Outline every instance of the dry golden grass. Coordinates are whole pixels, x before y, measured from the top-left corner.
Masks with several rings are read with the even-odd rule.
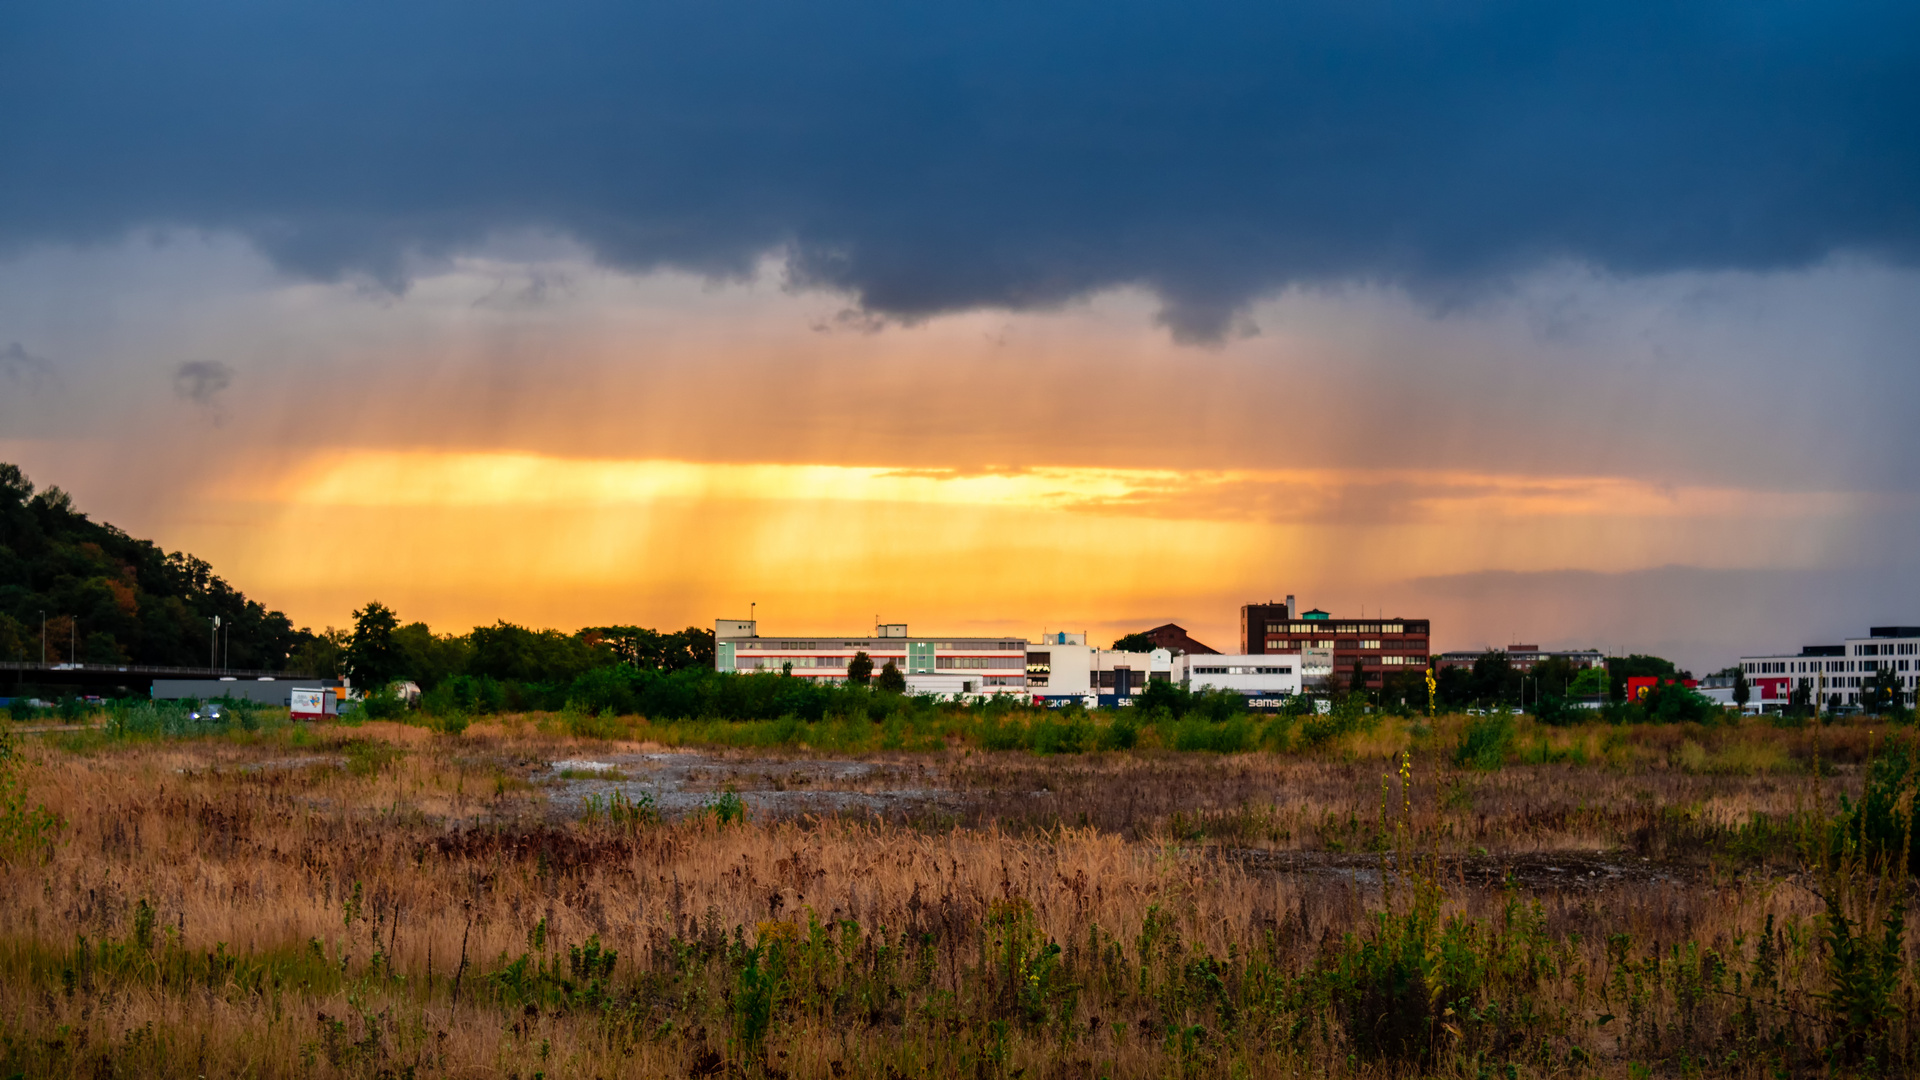
[[[1557,966],[1531,983],[1539,1007],[1565,1020],[1524,1047],[1528,1072],[1627,1076],[1643,1060],[1662,1074],[1744,1047],[1735,1076],[1757,1059],[1734,998],[1692,990],[1709,952],[1727,969],[1749,973],[1766,927],[1776,928],[1781,1006],[1759,1020],[1809,1046],[1818,1027],[1796,1018],[1821,990],[1812,893],[1781,872],[1788,827],[1749,835],[1754,815],[1778,823],[1814,809],[1808,781],[1788,768],[1813,756],[1812,734],[1754,727],[1700,731],[1520,730],[1542,761],[1481,775],[1444,764],[1460,722],[1384,724],[1312,756],[1111,754],[1050,758],[965,751],[876,759],[937,772],[965,809],[928,817],[718,823],[708,815],[631,829],[567,819],[537,780],[548,761],[650,746],[580,742],[514,718],[451,739],[397,723],[323,729],[312,736],[27,748],[30,794],[66,822],[50,856],[0,867],[1,1066],[29,1075],[466,1076],[1124,1076],[1376,1073],[1389,1067],[1353,1060],[1334,1005],[1270,1001],[1271,1014],[1321,1018],[1300,1033],[1247,1027],[1253,982],[1324,970],[1387,900],[1376,861],[1267,864],[1239,852],[1363,853],[1413,849],[1466,858],[1437,865],[1446,913],[1511,928]],[[1618,881],[1515,895],[1469,882],[1473,858],[1606,852]],[[515,959],[570,969],[568,951],[593,939],[617,953],[604,1001],[516,987]],[[772,1002],[764,1048],[748,1036],[746,951],[776,939],[795,972]],[[1045,1001],[1034,1014],[990,957],[1027,932],[1062,946],[1057,976],[1023,966]],[[1821,732],[1827,801],[1856,787],[1864,733]],[[1462,1046],[1431,1066],[1451,1073],[1500,1063],[1523,1048]],[[1402,749],[1415,752],[1411,793],[1386,775]],[[1239,1011],[1194,995],[1212,970]]]

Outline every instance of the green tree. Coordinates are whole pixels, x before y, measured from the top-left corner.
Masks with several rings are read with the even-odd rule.
[[[1529,675],[1528,703],[1543,695],[1551,695],[1564,698],[1571,694],[1571,685],[1579,673],[1572,662],[1563,657],[1551,657],[1534,665]]]
[[[550,629],[537,631],[501,620],[492,626],[475,628],[469,636],[471,647],[467,674],[520,683],[569,683],[587,671],[619,662],[612,647],[589,634],[573,635]]]
[[[1672,682],[1659,684],[1650,689],[1640,704],[1648,720],[1661,723],[1708,722],[1715,718],[1719,711],[1713,702],[1681,683]]]
[[[1473,703],[1473,674],[1470,668],[1456,665],[1443,668],[1436,672],[1436,696],[1439,707],[1449,709],[1465,708]]]
[[[58,487],[38,492],[19,467],[0,462],[0,619],[0,658],[38,659],[42,614],[77,621],[81,631],[76,658],[201,667],[208,662],[210,622],[217,615],[222,621],[220,647],[223,660],[235,667],[280,669],[304,638],[284,615],[250,600],[216,575],[207,562],[133,537],[111,525],[90,520]],[[69,637],[49,633],[49,654],[70,652]]]
[[[1809,680],[1801,679],[1796,681],[1794,686],[1790,691],[1786,713],[1791,716],[1802,717],[1811,715],[1813,707],[1813,692]]]
[[[377,601],[371,601],[363,608],[354,612],[355,625],[346,650],[345,666],[355,688],[361,693],[373,693],[383,689],[402,675],[402,656],[394,638],[399,625],[397,615],[389,608]]]
[[[351,633],[345,630],[328,627],[318,634],[302,630],[303,639],[295,648],[288,661],[288,670],[321,678],[337,678],[345,673],[347,649],[351,641]]]
[[[863,651],[858,651],[848,665],[847,683],[854,685],[866,686],[872,678],[874,667],[871,657]]]
[[[435,635],[423,621],[401,626],[394,634],[394,643],[400,654],[401,674],[419,684],[423,691],[432,690],[446,680],[465,671],[471,657],[472,645],[468,635]]]
[[[1640,654],[1631,654],[1624,657],[1616,657],[1607,659],[1607,669],[1609,677],[1609,698],[1616,701],[1624,700],[1626,680],[1632,677],[1657,677],[1666,679],[1687,678],[1687,674],[1678,670],[1672,662],[1656,656]]]
[[[30,633],[23,623],[9,615],[0,612],[0,660],[21,661],[30,659],[29,652]]]
[[[875,681],[876,688],[884,692],[899,693],[904,693],[907,688],[906,678],[893,660],[889,659],[882,667]]]
[[[1134,632],[1122,636],[1114,641],[1112,649],[1116,651],[1139,652],[1151,652],[1157,647],[1151,638],[1144,632]]]
[[[1887,715],[1897,712],[1902,706],[1904,697],[1900,680],[1887,662],[1883,663],[1863,685],[1860,700],[1863,710],[1880,715]]]
[[[1363,662],[1356,658],[1352,663],[1347,682],[1347,689],[1350,694],[1364,694],[1367,690],[1367,679]]]
[[[129,661],[125,651],[112,634],[102,631],[91,632],[80,644],[81,661],[90,664],[113,665],[125,664]]]
[[[1568,691],[1570,697],[1578,699],[1595,698],[1603,698],[1607,695],[1609,682],[1605,667],[1589,667],[1582,669],[1576,674]]]
[[[1503,650],[1489,650],[1476,659],[1472,667],[1471,698],[1475,702],[1484,706],[1517,702],[1521,677],[1513,668],[1509,654]]]
[[[1746,679],[1743,671],[1735,671],[1732,692],[1732,699],[1743,711],[1751,699],[1751,687]]]
[[[579,635],[590,644],[605,644],[623,664],[647,670],[677,671],[692,668],[713,668],[715,645],[713,630],[690,626],[680,631],[667,633],[639,626],[605,626],[584,628]]]
[[[1381,697],[1383,705],[1398,707],[1402,705],[1418,713],[1425,713],[1427,704],[1427,691],[1425,683],[1425,669],[1413,668],[1403,668],[1387,673],[1383,678]]]

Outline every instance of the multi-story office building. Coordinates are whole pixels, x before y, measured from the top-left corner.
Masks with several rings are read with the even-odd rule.
[[[1248,604],[1241,609],[1241,654],[1306,653],[1308,660],[1331,656],[1331,685],[1348,690],[1355,662],[1359,661],[1368,688],[1379,689],[1388,673],[1411,669],[1424,670],[1429,660],[1430,620],[1397,618],[1339,619],[1317,609],[1295,616],[1293,596],[1283,604]]]
[[[1892,670],[1909,702],[1920,687],[1920,626],[1887,626],[1870,628],[1869,636],[1844,639],[1843,644],[1804,646],[1799,653],[1741,657],[1740,667],[1750,686],[1748,708],[1771,712],[1789,703],[1794,689],[1802,688],[1825,704],[1837,694],[1843,706],[1857,706],[1863,688],[1880,670]]]
[[[904,624],[881,625],[871,637],[759,637],[754,620],[717,620],[714,664],[719,672],[786,673],[796,677],[844,682],[849,664],[862,651],[872,660],[876,674],[891,660],[906,678],[908,692],[957,696],[1027,694],[1028,645],[1022,636],[910,637]]]

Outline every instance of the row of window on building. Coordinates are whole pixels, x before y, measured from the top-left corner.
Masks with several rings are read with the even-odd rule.
[[[1316,667],[1298,655],[1222,655],[1210,651],[1178,654],[1168,648],[1134,651],[1103,649],[1088,644],[1083,633],[1055,633],[1033,644],[1005,637],[976,639],[925,639],[908,637],[904,626],[889,625],[869,639],[829,638],[760,638],[751,620],[719,620],[716,625],[716,667],[721,671],[782,674],[836,682],[845,679],[855,654],[864,652],[878,669],[890,660],[903,675],[909,692],[950,696],[1020,694],[1048,703],[1124,704],[1155,683],[1178,683],[1196,690],[1226,689],[1277,702],[1301,691],[1303,677]],[[1186,644],[1198,650],[1206,647],[1189,639]],[[1323,657],[1317,674],[1327,672]]]
[[[1909,693],[1920,689],[1920,659],[1899,659],[1903,657],[1920,657],[1920,626],[1873,626],[1865,637],[1843,639],[1841,644],[1803,646],[1798,653],[1742,657],[1738,665],[1750,685],[1748,710],[1766,712],[1778,711],[1788,705],[1797,689],[1819,696],[1823,702],[1837,694],[1845,706],[1857,705],[1864,686],[1882,671],[1893,671],[1902,690]]]

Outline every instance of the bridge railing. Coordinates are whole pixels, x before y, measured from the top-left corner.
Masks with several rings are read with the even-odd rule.
[[[181,678],[217,678],[295,680],[320,678],[314,674],[302,672],[208,667],[184,667],[134,664],[116,665],[78,663],[44,664],[36,662],[0,661],[0,671],[10,672],[72,675],[87,674],[123,674],[138,677]]]

